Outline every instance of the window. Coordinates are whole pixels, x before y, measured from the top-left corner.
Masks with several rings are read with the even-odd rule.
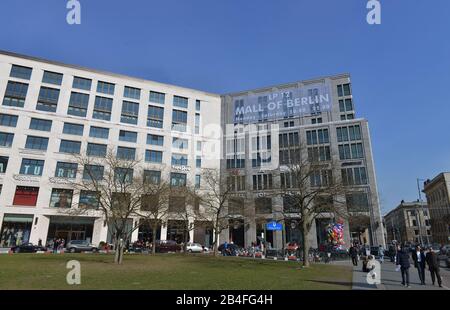
[[[184,212],[186,207],[186,201],[185,197],[170,196],[169,201],[169,212]]]
[[[116,169],[115,167],[114,175],[115,181],[121,183],[131,183],[133,179],[133,169],[129,168],[125,168],[117,167]]]
[[[183,139],[174,137],[172,141],[172,146],[173,148],[182,149],[188,149],[188,141],[187,139]]]
[[[144,182],[152,184],[160,184],[161,180],[161,171],[151,170],[144,170]]]
[[[186,186],[186,174],[178,173],[171,173],[171,183],[170,181],[171,186],[177,186],[175,187],[182,186]]]
[[[299,138],[299,133],[297,132],[289,132],[291,133],[287,133],[279,134],[279,147],[282,148],[297,147],[300,145]]]
[[[20,174],[28,175],[41,176],[43,171],[44,164],[44,160],[24,159],[23,158],[20,170]]]
[[[339,106],[340,112],[346,112],[353,111],[353,108],[352,99],[350,98],[346,99],[343,99],[339,100]]]
[[[87,94],[72,92],[70,98],[69,105],[67,113],[69,115],[84,117],[86,117],[89,100],[89,95]]]
[[[59,95],[60,90],[42,86],[39,93],[38,102],[36,108],[37,110],[51,112],[56,112],[56,111]]]
[[[200,132],[200,114],[196,113],[195,116],[195,134],[199,134]]]
[[[362,143],[353,143],[351,144],[342,144],[338,146],[339,152],[339,156],[341,160],[352,159],[359,159],[364,157],[363,148]]]
[[[93,118],[97,119],[110,121],[111,117],[111,113],[113,100],[110,98],[96,96],[95,101],[93,114]]]
[[[201,168],[202,164],[202,161],[201,156],[196,156],[196,168]]]
[[[139,100],[140,98],[140,94],[141,90],[140,89],[127,86],[125,86],[124,91],[124,97],[135,99]]]
[[[147,144],[152,145],[163,146],[164,141],[164,137],[159,135],[149,134],[147,134]]]
[[[162,162],[162,152],[160,151],[146,150],[145,157],[145,161],[149,162],[160,163]]]
[[[184,132],[186,131],[187,117],[187,112],[184,111],[174,110],[172,112],[172,130],[181,131],[179,132]]]
[[[100,127],[91,126],[89,136],[95,138],[108,139],[109,135],[109,129]]]
[[[243,191],[246,189],[246,185],[245,176],[238,176],[232,175],[234,176],[228,176],[227,179],[227,186],[229,190],[234,191]]]
[[[344,185],[360,185],[367,184],[368,180],[367,179],[367,175],[365,167],[358,167],[356,168],[351,168],[341,169],[342,180]]]
[[[307,148],[308,156],[308,161],[313,162],[323,161],[327,161],[331,160],[330,146],[321,146],[319,147],[309,147]]]
[[[71,123],[64,123],[63,132],[65,134],[77,135],[82,136],[84,131],[84,125]]]
[[[5,173],[6,171],[9,159],[9,157],[4,156],[0,156],[0,173]]]
[[[89,156],[106,157],[107,151],[107,145],[102,144],[88,143],[87,148],[87,155]]]
[[[13,203],[13,205],[36,206],[39,191],[39,187],[17,186],[16,189],[14,198]]]
[[[200,188],[201,179],[201,175],[195,175],[195,188],[198,188],[196,189]]]
[[[297,177],[295,173],[280,173],[281,188],[285,189],[292,188],[297,188]]]
[[[351,193],[346,195],[346,200],[348,211],[353,212],[368,212],[369,210],[369,202],[367,193],[361,192],[354,192],[356,193]]]
[[[99,165],[85,165],[84,168],[83,175],[83,179],[86,180],[102,180],[104,172],[104,167]]]
[[[345,96],[350,96],[351,94],[350,84],[345,84],[341,85],[337,85],[338,96],[340,97]]]
[[[201,101],[200,100],[196,100],[196,111],[200,111],[201,107]]]
[[[73,179],[76,177],[78,165],[76,163],[58,162],[57,163],[55,173],[55,177],[64,178],[69,178]]]
[[[150,92],[150,100],[148,101],[156,103],[163,104],[165,103],[165,95],[166,94],[157,92],[151,91]]]
[[[137,103],[127,101],[123,101],[122,106],[121,118],[121,122],[129,124],[138,124],[139,104]]]
[[[196,146],[197,144],[196,150],[199,152],[203,151],[202,150],[202,142],[201,141],[197,141]]]
[[[188,108],[188,98],[178,96],[174,96],[173,101],[173,105],[177,107],[184,108]]]
[[[115,84],[105,82],[101,81],[99,81],[97,85],[97,92],[105,94],[114,95],[115,85]]]
[[[0,124],[1,126],[16,127],[17,125],[18,116],[14,115],[4,114],[0,114]]]
[[[332,171],[330,170],[319,170],[311,172],[310,177],[310,185],[313,187],[327,186],[331,184],[332,184]]]
[[[53,208],[70,208],[72,203],[73,191],[74,190],[66,189],[61,189],[53,188],[52,190],[50,202],[50,207]]]
[[[120,145],[117,149],[117,157],[118,159],[131,160],[135,160],[135,156],[136,150],[135,148],[121,147]]]
[[[354,125],[352,126],[342,127],[338,127],[336,128],[337,132],[337,138],[338,142],[355,141],[360,140],[362,139],[361,134],[361,130],[360,125]]]
[[[75,88],[79,89],[86,90],[90,91],[91,89],[92,81],[93,80],[79,77],[74,77],[73,83],[72,87]]]
[[[329,143],[329,136],[328,129],[318,129],[320,130],[316,130],[306,131],[307,141],[307,145],[309,145],[324,144]]]
[[[44,71],[42,82],[45,83],[57,85],[61,85],[63,77],[63,74],[48,71]]]
[[[0,132],[0,146],[7,147],[11,147],[13,142],[14,134],[10,133],[8,133]]]
[[[12,65],[10,76],[13,77],[29,80],[30,80],[31,75],[32,71],[32,68],[16,65]]]
[[[47,150],[48,144],[48,140],[50,139],[43,137],[31,136],[27,136],[27,138],[25,146],[26,149],[44,150]]]
[[[188,162],[187,155],[181,154],[172,154],[172,158],[171,163],[173,165],[187,166]]]
[[[119,133],[119,139],[120,141],[133,142],[137,142],[137,132],[128,131],[122,130],[120,130]]]
[[[164,108],[149,105],[148,108],[147,126],[150,127],[159,128],[163,128]]]
[[[99,197],[98,192],[92,191],[81,190],[80,192],[79,205],[80,208],[91,209],[98,209],[99,205]]]
[[[311,120],[311,124],[319,124],[323,122],[322,118],[320,117],[318,118],[312,118]]]
[[[272,189],[273,187],[273,179],[272,174],[260,174],[256,175],[253,175],[253,190],[261,190]]]
[[[256,214],[268,214],[272,213],[272,199],[270,198],[264,197],[260,197],[255,199],[255,208]]]
[[[9,81],[8,83],[3,101],[3,105],[7,106],[24,107],[25,100],[27,93],[28,88],[28,84],[27,84],[16,82]]]
[[[77,141],[63,140],[61,140],[59,151],[59,152],[63,153],[67,153],[78,154],[80,153],[81,146],[81,142]]]
[[[29,129],[43,131],[49,132],[50,130],[51,132],[52,122],[51,120],[42,119],[32,118],[30,122],[30,123]]]

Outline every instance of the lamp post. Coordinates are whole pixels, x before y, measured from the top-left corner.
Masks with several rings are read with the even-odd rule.
[[[425,216],[424,207],[422,203],[422,198],[420,185],[420,181],[425,181],[425,179],[423,179],[417,178],[417,184],[418,192],[419,202],[421,206],[422,214],[423,218],[425,219]],[[427,241],[427,245],[430,245],[430,242],[426,227],[426,223],[425,225],[425,232]],[[418,220],[420,237],[422,236],[421,227],[420,216]],[[425,224],[425,220],[424,221]]]

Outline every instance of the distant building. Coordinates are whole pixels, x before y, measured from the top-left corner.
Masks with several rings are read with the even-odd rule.
[[[426,195],[430,212],[430,216],[432,225],[432,231],[434,242],[442,244],[446,244],[450,242],[450,201],[449,197],[450,189],[450,172],[444,172],[435,177],[434,179],[424,182],[424,192]]]
[[[416,243],[427,244],[432,242],[432,235],[430,223],[430,217],[427,204],[426,202],[421,202],[417,201],[413,202],[406,202],[402,201],[399,206],[392,210],[384,216],[384,222],[386,230],[386,240],[388,244],[395,240],[400,243]]]

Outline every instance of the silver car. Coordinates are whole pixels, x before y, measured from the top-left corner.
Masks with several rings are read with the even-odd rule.
[[[67,251],[71,253],[90,252],[98,252],[98,248],[86,240],[72,240],[67,243],[66,247]]]

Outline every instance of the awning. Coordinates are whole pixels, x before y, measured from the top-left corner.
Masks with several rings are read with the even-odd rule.
[[[3,218],[3,222],[9,222],[28,223],[32,223],[33,221],[33,215],[15,214],[5,214]]]

